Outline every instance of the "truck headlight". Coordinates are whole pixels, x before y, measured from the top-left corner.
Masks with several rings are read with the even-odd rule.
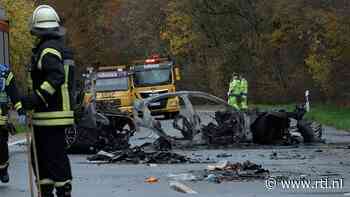
[[[176,106],[174,107],[178,106],[178,99],[176,98],[171,98],[170,100],[169,98],[168,105],[170,106],[174,106],[172,107]]]

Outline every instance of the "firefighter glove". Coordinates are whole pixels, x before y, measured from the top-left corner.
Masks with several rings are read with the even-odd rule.
[[[33,94],[29,96],[25,96],[21,98],[23,99],[21,99],[24,109],[28,110],[32,110],[36,105],[40,105],[40,101],[39,99],[40,99],[36,94]]]

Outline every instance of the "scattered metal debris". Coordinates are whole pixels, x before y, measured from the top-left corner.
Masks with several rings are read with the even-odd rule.
[[[214,174],[209,174],[205,179],[206,181],[214,183],[220,183],[220,179]]]
[[[232,154],[224,153],[222,153],[215,156],[218,158],[223,158],[232,157]]]
[[[170,188],[171,188],[176,191],[179,192],[187,194],[197,194],[199,193],[193,190],[193,189],[189,187],[184,184],[177,181],[170,181],[169,184]]]
[[[215,114],[215,119],[216,123],[212,122],[205,126],[201,129],[205,142],[209,145],[213,144],[220,145],[227,145],[242,142],[246,140],[245,132],[244,127],[244,117],[243,113],[234,111],[226,111],[222,112],[218,110]]]
[[[169,178],[176,181],[194,181],[198,179],[197,177],[190,173],[183,173],[181,174],[169,174],[168,177]]]
[[[163,151],[147,151],[142,148],[144,147],[136,147],[131,149],[116,151],[106,154],[106,152],[102,151],[94,155],[88,157],[87,160],[94,162],[99,161],[103,161],[107,163],[123,163],[144,164],[164,164],[187,163],[199,163],[202,161],[198,160],[189,158],[186,156],[171,152]]]
[[[295,154],[281,153],[274,152],[270,155],[270,159],[273,160],[283,160],[298,159],[302,160],[307,159],[307,157],[299,154]]]
[[[151,164],[148,164],[148,166],[153,167],[158,167],[158,165],[153,163],[149,163]]]
[[[203,177],[197,180],[203,181],[206,180],[206,181],[218,183],[230,181],[246,181],[258,179],[266,179],[270,174],[269,170],[264,169],[261,165],[258,165],[250,161],[246,161],[242,163],[236,162],[238,163],[232,163],[228,161],[224,160],[215,165],[209,165],[207,170],[201,171],[196,171],[190,172],[199,177]]]

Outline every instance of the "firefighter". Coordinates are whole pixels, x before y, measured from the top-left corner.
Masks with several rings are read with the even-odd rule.
[[[236,109],[239,110],[240,108],[238,104],[239,101],[241,96],[241,93],[239,77],[237,73],[233,73],[231,82],[230,82],[228,94],[228,103]]]
[[[71,181],[72,177],[70,162],[65,150],[65,129],[73,125],[74,121],[74,117],[72,109],[73,100],[72,99],[72,86],[74,79],[72,55],[67,49],[64,44],[65,29],[61,26],[59,16],[53,8],[47,5],[40,5],[34,10],[31,21],[31,34],[38,38],[38,43],[33,50],[30,73],[32,81],[32,90],[31,95],[24,97],[22,101],[25,109],[33,109],[33,115],[32,119],[35,143],[31,145],[36,147],[37,155],[37,160],[39,172],[35,172],[36,177],[41,190],[42,197],[52,197],[55,188],[57,197],[70,197],[72,189]],[[35,161],[33,164],[35,170]]]
[[[239,84],[240,92],[240,109],[243,110],[247,110],[248,108],[248,102],[247,98],[248,92],[248,82],[241,74],[239,77],[240,86]]]
[[[8,113],[8,96],[19,114],[17,122],[21,124],[25,125],[26,119],[25,112],[22,106],[18,92],[15,83],[15,79],[13,74],[10,70],[8,65],[0,64],[0,181],[4,183],[8,183],[9,181],[8,169],[9,163],[9,155],[8,146],[7,141],[8,143],[9,131],[12,129],[8,122],[7,111]]]

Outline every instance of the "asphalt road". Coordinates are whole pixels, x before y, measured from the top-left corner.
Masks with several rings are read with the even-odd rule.
[[[266,189],[266,180],[261,180],[238,182],[229,182],[217,184],[204,181],[198,182],[183,182],[199,193],[192,195],[203,196],[241,197],[269,196],[350,196],[350,144],[350,134],[342,131],[337,131],[332,128],[326,128],[325,133],[325,138],[330,144],[308,146],[272,147],[252,147],[244,149],[216,150],[195,150],[177,151],[192,157],[217,159],[217,161],[221,160],[215,156],[220,153],[228,153],[233,155],[224,159],[235,162],[249,160],[261,165],[265,168],[270,170],[272,176],[297,177],[303,177],[307,180],[320,181],[324,180],[328,177],[328,184],[334,181],[342,180],[342,188],[331,189],[316,183],[317,189],[283,189],[281,183],[276,180],[277,186],[272,189]],[[155,167],[144,165],[105,164],[101,165],[87,163],[85,155],[70,155],[72,165],[74,178],[73,184],[74,188],[73,197],[82,196],[86,197],[141,196],[184,196],[193,194],[183,194],[173,190],[169,186],[169,181],[168,174],[186,173],[192,170],[204,170],[208,164],[191,164],[159,165]],[[11,146],[11,163],[10,170],[11,180],[10,184],[0,184],[0,197],[26,197],[30,196],[28,188],[28,179],[27,160],[25,146],[17,146]],[[153,184],[146,183],[145,179],[150,176],[154,176],[158,178],[160,182]],[[277,159],[273,159],[269,156],[276,151],[278,156]],[[139,135],[147,135],[147,132]]]

